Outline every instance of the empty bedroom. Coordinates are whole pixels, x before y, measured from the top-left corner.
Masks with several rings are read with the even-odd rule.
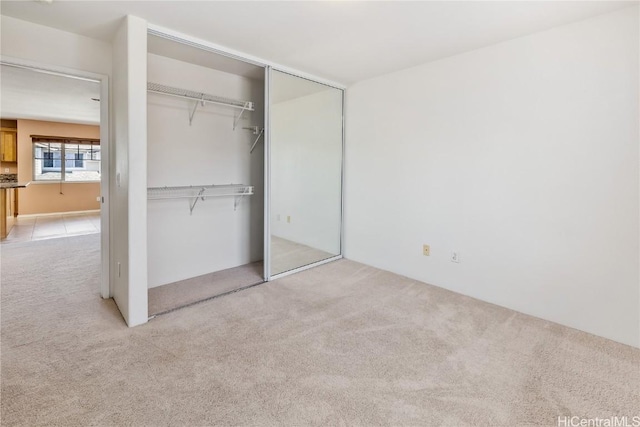
[[[640,4],[636,1],[117,1],[0,1],[0,42],[3,174],[16,181],[2,184],[2,227],[14,227],[0,246],[0,422],[8,426],[265,426],[640,426]],[[74,120],[74,133],[30,127],[38,98],[15,113],[4,106],[54,81],[56,99],[77,97],[91,109],[91,121]],[[33,240],[38,222],[64,211],[91,211],[91,232],[69,230]],[[92,188],[85,207],[63,209],[56,204],[75,188]],[[93,183],[69,182],[91,174]],[[48,122],[62,110],[52,105]]]

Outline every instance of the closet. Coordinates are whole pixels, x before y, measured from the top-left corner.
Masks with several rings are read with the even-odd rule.
[[[233,57],[204,45],[150,30],[148,37],[147,81],[147,179],[148,293],[150,317],[205,300],[259,284],[293,272],[341,257],[343,125],[343,90],[273,69],[266,65]]]

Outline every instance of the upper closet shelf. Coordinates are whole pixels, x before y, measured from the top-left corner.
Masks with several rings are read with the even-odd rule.
[[[236,100],[208,94],[164,85],[156,83],[148,82],[147,88],[149,92],[157,93],[187,99],[195,101],[194,106],[189,115],[189,124],[191,125],[194,116],[199,104],[203,106],[207,103],[226,106],[231,108],[240,109],[240,113],[234,117],[233,128],[234,130],[244,111],[254,111],[254,103],[250,101],[246,101]]]

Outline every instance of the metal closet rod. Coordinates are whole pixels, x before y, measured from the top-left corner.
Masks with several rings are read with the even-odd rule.
[[[194,91],[164,85],[156,83],[148,82],[147,91],[175,97],[183,98],[195,101],[201,102],[202,104],[209,103],[231,107],[250,111],[254,111],[254,103],[250,101],[246,101],[236,100]]]

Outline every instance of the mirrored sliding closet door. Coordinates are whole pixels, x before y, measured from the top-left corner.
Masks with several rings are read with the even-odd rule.
[[[270,70],[269,112],[270,134],[269,170],[270,204],[269,208],[270,266],[270,277],[341,255],[343,137],[343,90],[275,70]]]

